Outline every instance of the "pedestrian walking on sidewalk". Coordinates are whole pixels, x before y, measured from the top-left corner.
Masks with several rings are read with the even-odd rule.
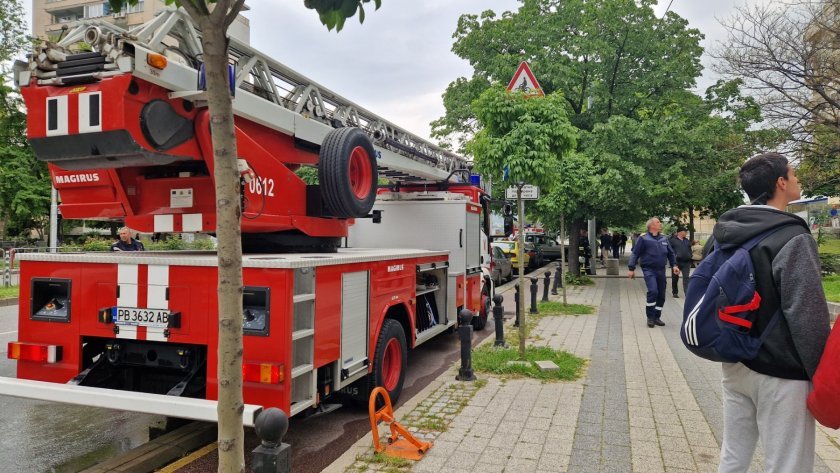
[[[679,297],[678,285],[680,277],[682,277],[683,283],[683,294],[687,293],[692,257],[692,252],[690,242],[687,238],[687,227],[679,226],[675,236],[671,237],[669,241],[675,254],[675,258],[679,269],[679,274],[675,273],[672,276],[672,295],[675,299]]]
[[[676,265],[674,252],[666,237],[660,234],[662,224],[658,218],[654,217],[647,221],[647,232],[638,238],[632,250],[628,266],[629,270],[628,275],[630,279],[635,279],[635,270],[637,261],[641,266],[647,290],[646,311],[648,328],[665,325],[661,318],[661,312],[665,301],[666,281],[665,266],[666,262],[670,264],[673,274],[679,275],[679,269]]]
[[[601,261],[602,265],[605,265],[605,262],[609,255],[611,251],[612,238],[606,228],[603,228],[601,234],[599,238],[599,245],[601,252]]]
[[[784,211],[789,202],[800,198],[800,187],[794,171],[784,156],[777,153],[763,153],[748,160],[741,168],[739,174],[741,186],[753,203],[725,212],[713,229],[713,243],[737,246],[764,232],[776,229],[749,252],[755,269],[756,293],[762,298],[751,332],[755,337],[766,337],[756,358],[738,363],[723,363],[723,376],[724,428],[719,473],[745,472],[749,469],[756,443],[760,437],[765,455],[765,471],[806,473],[813,471],[815,451],[815,420],[806,407],[810,383],[822,354],[829,332],[829,315],[820,277],[820,264],[816,245],[805,221],[796,215]],[[781,310],[783,323],[774,324],[767,335],[764,331],[776,310]]]
[[[627,235],[623,230],[620,235],[620,256],[622,256],[625,254],[625,250],[628,239]]]

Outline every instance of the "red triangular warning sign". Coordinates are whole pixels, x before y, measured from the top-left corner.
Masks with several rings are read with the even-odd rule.
[[[508,91],[518,90],[530,95],[534,95],[545,96],[538,82],[527,63],[524,60],[518,67],[516,72],[507,87]]]

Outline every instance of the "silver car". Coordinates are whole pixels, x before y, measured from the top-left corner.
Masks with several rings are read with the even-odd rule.
[[[492,277],[496,285],[501,285],[503,281],[508,281],[512,279],[513,273],[511,261],[499,247],[494,245],[492,248],[491,262],[491,267]]]

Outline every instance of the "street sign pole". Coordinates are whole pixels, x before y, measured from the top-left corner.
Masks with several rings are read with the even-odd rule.
[[[520,320],[519,327],[519,352],[520,358],[524,359],[525,353],[526,326],[525,319],[526,315],[525,308],[525,296],[524,257],[524,250],[525,238],[524,231],[525,227],[524,216],[524,201],[522,198],[522,192],[523,182],[519,182],[517,186],[517,198],[519,225],[518,240],[518,282],[520,290],[519,305]]]

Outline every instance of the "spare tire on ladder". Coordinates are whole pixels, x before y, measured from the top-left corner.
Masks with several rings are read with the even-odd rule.
[[[318,169],[320,190],[323,201],[332,216],[343,218],[367,217],[372,208],[376,197],[378,174],[374,148],[369,138],[361,129],[353,127],[344,127],[331,130],[325,138],[320,151]]]

